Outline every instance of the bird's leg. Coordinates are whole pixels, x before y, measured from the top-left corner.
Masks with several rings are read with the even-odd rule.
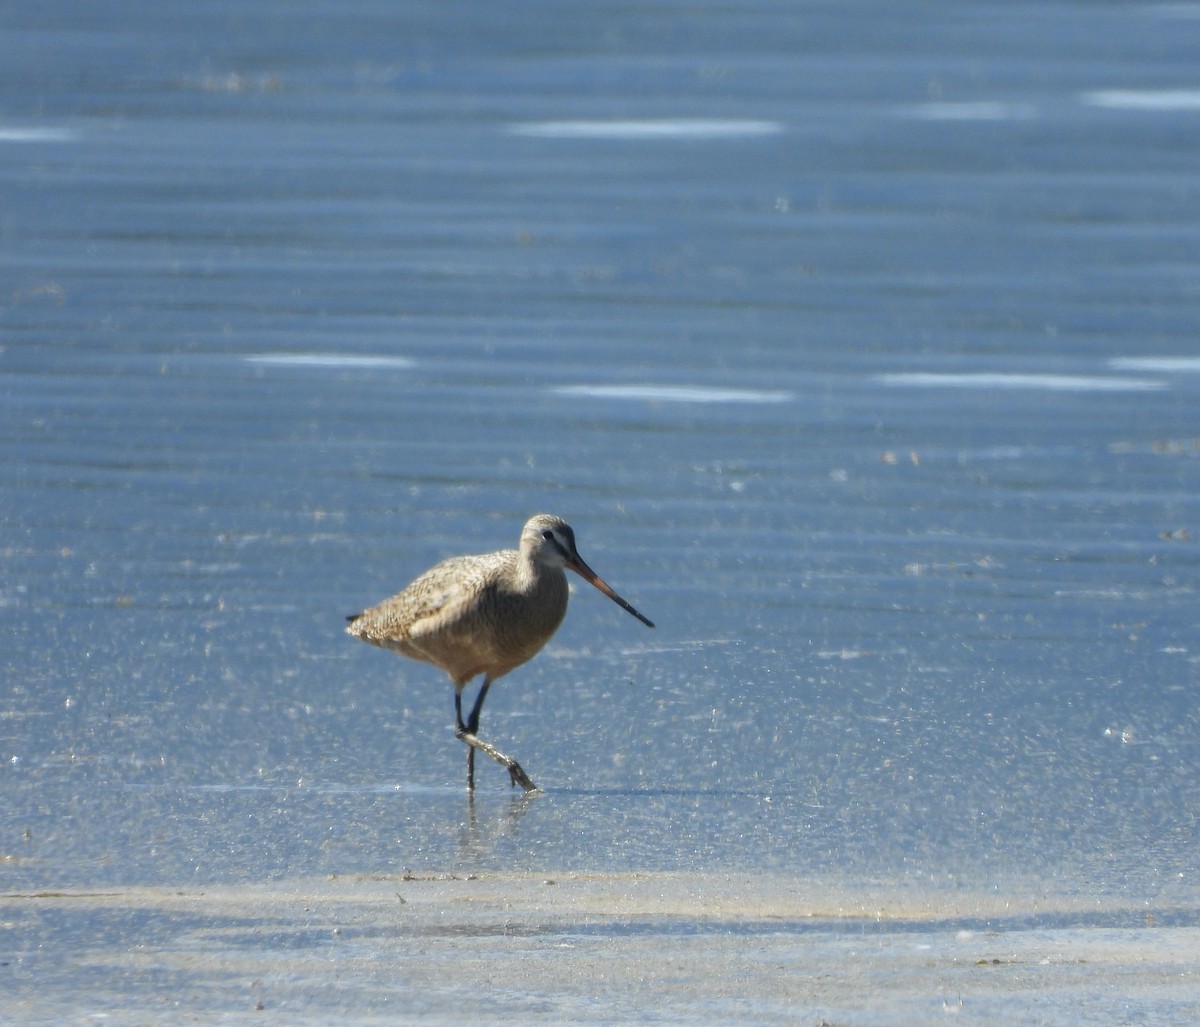
[[[461,691],[456,689],[455,698],[456,724],[456,733],[462,733],[466,731],[466,726],[462,718],[461,697]]]
[[[540,791],[516,761],[477,737],[481,709],[491,683],[491,676],[486,676],[465,725],[462,718],[461,707],[461,694],[456,691],[456,736],[468,745],[468,792],[474,792],[474,753],[477,748],[507,769],[513,786],[519,785],[527,792]]]
[[[469,746],[469,753],[473,753],[477,749],[489,756],[507,769],[513,786],[519,785],[528,793],[541,792],[529,777],[517,761],[504,754],[488,743],[469,733],[458,733],[459,739]]]
[[[490,675],[485,677],[478,693],[465,727],[465,733],[472,735],[477,735],[481,709],[492,680]],[[474,747],[468,746],[467,763],[468,792],[473,793],[474,787],[474,773],[475,751]],[[460,730],[464,730],[461,715],[461,703],[456,711]]]
[[[456,737],[461,738],[470,733],[462,718],[461,690],[456,690],[455,697],[456,723]],[[467,782],[468,794],[473,797],[474,787],[474,759],[475,749],[468,745],[467,754]]]
[[[491,684],[492,680],[490,675],[485,677],[478,694],[467,722],[466,730],[472,734],[477,734],[478,731],[481,709]]]

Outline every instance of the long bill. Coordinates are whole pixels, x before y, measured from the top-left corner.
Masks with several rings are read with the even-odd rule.
[[[625,610],[650,628],[654,628],[655,624],[638,611],[618,594],[601,578],[576,554],[570,554],[566,565]]]

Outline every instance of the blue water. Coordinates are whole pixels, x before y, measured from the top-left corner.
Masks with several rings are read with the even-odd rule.
[[[6,11],[0,35],[0,672],[0,879],[3,889],[256,880],[355,871],[513,869],[757,869],[955,888],[1033,880],[1103,902],[1195,906],[1200,801],[1196,591],[1200,566],[1200,136],[1200,4],[613,5],[233,4],[45,4]],[[342,616],[384,598],[443,556],[513,546],[525,517],[542,510],[571,520],[584,558],[658,625],[652,633],[580,582],[566,622],[547,650],[492,690],[481,733],[519,759],[547,794],[525,802],[490,763],[469,808],[446,678],[346,637]]]

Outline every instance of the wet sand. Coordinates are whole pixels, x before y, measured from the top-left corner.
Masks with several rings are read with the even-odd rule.
[[[782,877],[717,874],[517,874],[348,876],[261,885],[10,893],[0,897],[0,1022],[13,1023],[292,1023],[627,1022],[859,1024],[970,1023],[1193,1023],[1200,1014],[1200,933],[1193,908],[1121,907],[1085,897],[897,888],[808,883]]]

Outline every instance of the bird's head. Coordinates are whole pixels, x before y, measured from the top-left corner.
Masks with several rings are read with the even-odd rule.
[[[650,627],[654,627],[653,623],[622,598],[588,566],[578,554],[573,530],[565,520],[554,515],[538,514],[528,520],[524,527],[521,538],[521,554],[544,568],[568,568],[602,592],[632,615]]]

